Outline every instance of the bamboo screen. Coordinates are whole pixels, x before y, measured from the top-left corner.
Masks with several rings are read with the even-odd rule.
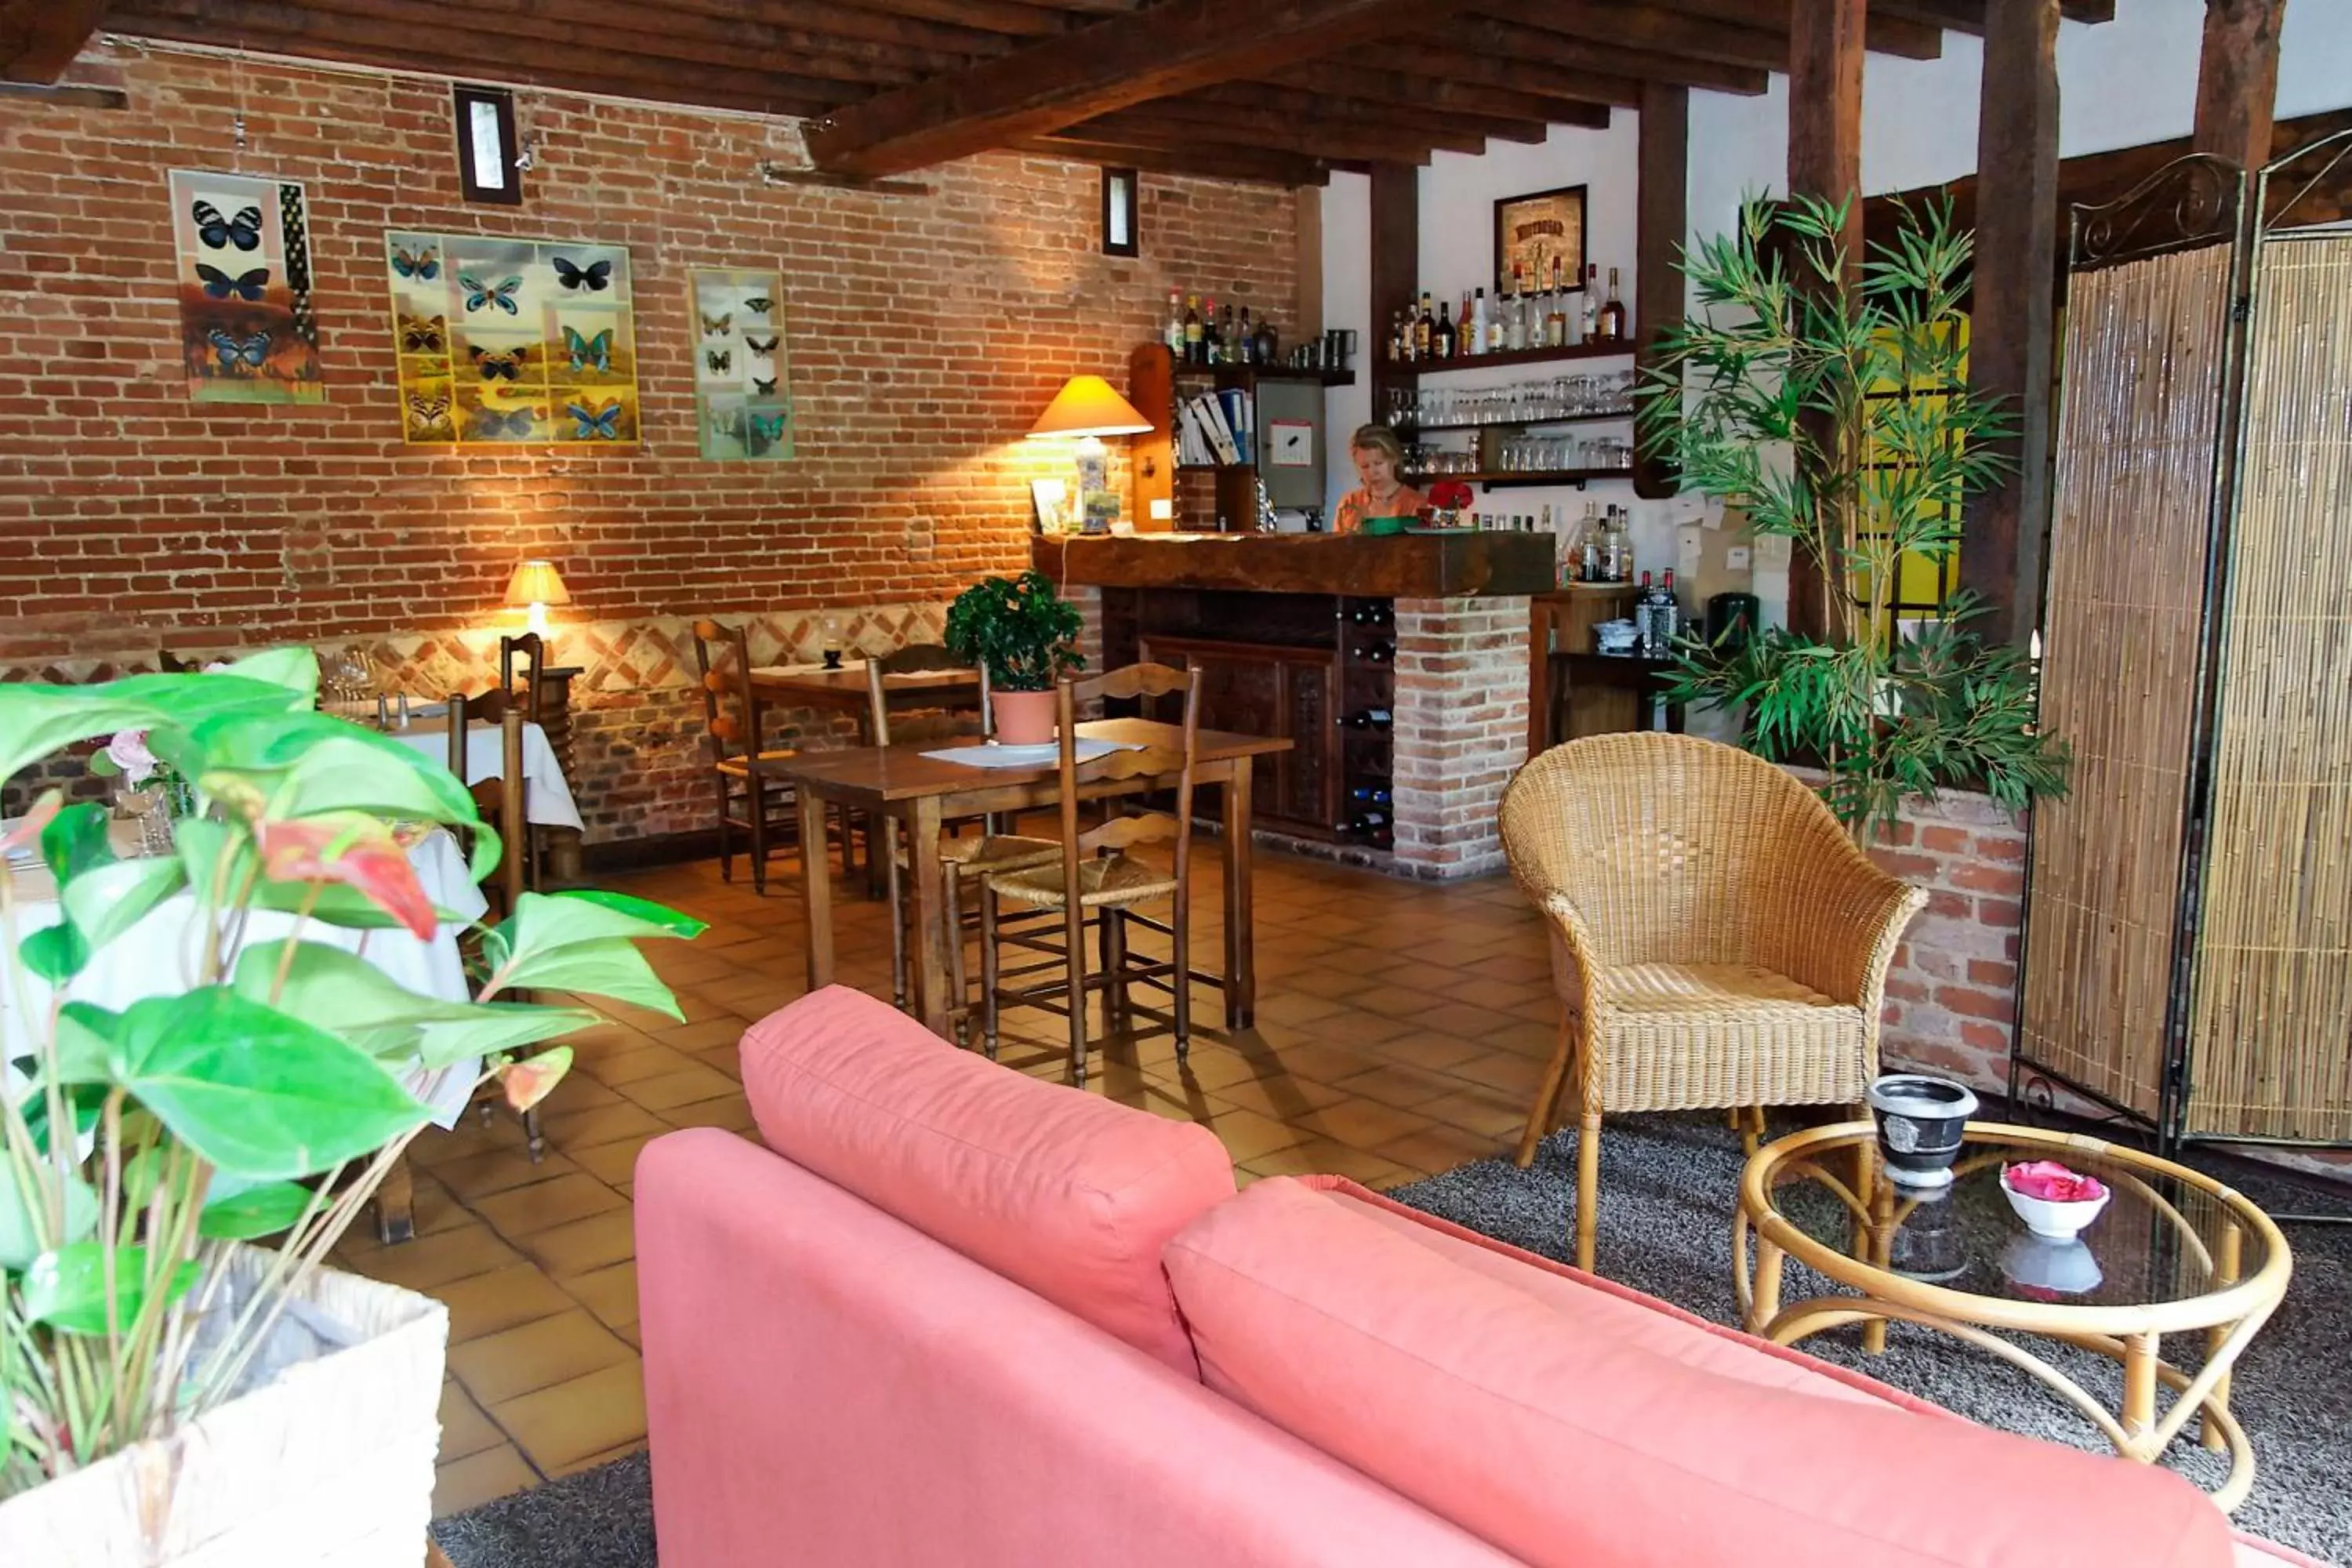
[[[2179,890],[2180,838],[2195,696],[2231,267],[2230,246],[2180,251],[2073,276],[2069,285],[2057,491],[2049,557],[2041,710],[2044,724],[2073,745],[2075,761],[2069,798],[2035,807],[2021,1055],[2151,1119],[2158,1113],[2166,1048],[2166,1017]]]
[[[2352,1138],[2352,235],[2265,242],[2248,343],[2240,507],[2231,534],[2204,893],[2190,1015],[2191,1085],[2186,1133],[2337,1141]]]

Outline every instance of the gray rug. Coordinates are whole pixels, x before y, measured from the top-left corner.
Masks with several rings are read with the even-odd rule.
[[[2328,1561],[2352,1561],[2352,1226],[2293,1227],[2296,1270],[2284,1305],[2241,1359],[2232,1406],[2255,1444],[2258,1469],[2253,1493],[2236,1516],[2240,1526]],[[1729,1280],[1729,1214],[1742,1159],[1737,1138],[1711,1117],[1627,1117],[1612,1122],[1604,1141],[1598,1263],[1610,1277],[1721,1322],[1737,1317]],[[457,1568],[655,1568],[647,1460],[642,1454],[436,1522],[433,1534]],[[1930,1331],[1895,1323],[1884,1357],[1864,1356],[1853,1331],[1830,1331],[1804,1348],[1990,1425],[2094,1450],[2105,1448],[2104,1436],[2031,1379],[1991,1356]],[[1397,1190],[1398,1199],[1533,1252],[1563,1258],[1573,1191],[1574,1132],[1553,1137],[1529,1171],[1486,1161]],[[2104,1399],[2120,1395],[2115,1362],[2037,1342],[2035,1348]],[[2273,1212],[2330,1206],[2307,1192],[2232,1168],[2229,1180]],[[2190,1439],[2176,1444],[2168,1461],[2204,1486],[2218,1484],[2224,1468]],[[1832,1289],[1791,1261],[1784,1285],[1785,1301]],[[2170,1358],[2193,1366],[2197,1349],[2185,1339],[2166,1346]]]

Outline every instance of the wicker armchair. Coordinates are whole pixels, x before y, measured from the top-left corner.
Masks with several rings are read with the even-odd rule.
[[[1877,869],[1811,791],[1775,765],[1729,746],[1682,735],[1640,732],[1588,737],[1549,750],[1525,765],[1504,795],[1499,828],[1515,878],[1548,917],[1555,984],[1564,1010],[1558,1044],[1533,1106],[1517,1163],[1528,1165],[1541,1137],[1557,1124],[1570,1062],[1580,1131],[1576,1244],[1579,1267],[1592,1267],[1601,1114],[1608,1111],[1748,1108],[1773,1104],[1858,1103],[1877,1070],[1879,1019],[1886,971],[1899,936],[1927,895]]]

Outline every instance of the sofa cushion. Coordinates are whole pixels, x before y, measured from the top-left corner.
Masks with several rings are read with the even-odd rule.
[[[778,1152],[1191,1377],[1199,1372],[1161,1268],[1164,1243],[1191,1219],[1235,1192],[1229,1156],[1213,1133],[1017,1073],[953,1047],[878,1000],[837,985],[806,996],[752,1026],[740,1047],[746,1092],[762,1138]]]
[[[1625,1335],[1615,1315],[1471,1268],[1322,1192],[1276,1177],[1201,1215],[1169,1245],[1168,1268],[1210,1386],[1532,1564],[1599,1568],[1671,1563],[1696,1568],[1878,1568],[1888,1563],[2037,1568],[2054,1563],[2129,1563],[2143,1568],[2230,1568],[2231,1542],[2224,1518],[2180,1477],[1946,1418],[1737,1377]]]

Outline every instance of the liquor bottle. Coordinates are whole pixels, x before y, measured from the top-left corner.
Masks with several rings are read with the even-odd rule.
[[[1243,307],[1240,312],[1238,333],[1234,345],[1234,358],[1239,363],[1251,364],[1255,363],[1255,336],[1248,307]]]
[[[1669,569],[1664,572],[1662,584],[1651,596],[1649,627],[1654,645],[1649,651],[1661,656],[1669,653],[1680,630],[1681,616],[1679,604],[1675,595],[1673,571]]]
[[[1356,730],[1389,730],[1392,725],[1392,717],[1389,709],[1383,708],[1369,708],[1348,715],[1339,721],[1345,727]]]
[[[1581,310],[1581,324],[1580,342],[1590,343],[1596,341],[1598,331],[1597,267],[1588,263]]]
[[[1430,306],[1430,294],[1425,290],[1421,293],[1419,309],[1412,318],[1416,359],[1426,361],[1433,357],[1432,342],[1433,320]]]
[[[1188,297],[1183,313],[1181,328],[1183,341],[1181,356],[1186,364],[1204,363],[1204,331],[1200,314],[1198,296]]]
[[[1239,349],[1235,332],[1234,306],[1230,300],[1223,306],[1218,338],[1218,363],[1229,364],[1237,362]]]
[[[1474,323],[1472,293],[1465,289],[1456,321],[1456,358],[1466,358],[1477,353],[1476,330]]]
[[[1392,659],[1394,655],[1394,646],[1392,642],[1383,639],[1376,639],[1368,643],[1356,646],[1352,650],[1353,657],[1360,661],[1374,663],[1386,663]]]
[[[1600,324],[1602,339],[1612,342],[1624,342],[1627,336],[1626,316],[1624,307],[1619,296],[1618,268],[1612,267],[1609,275],[1609,283],[1605,302],[1601,308]]]
[[[1618,508],[1612,505],[1606,509],[1602,531],[1602,582],[1623,583],[1630,580],[1633,568],[1633,556],[1630,533]]]
[[[1545,340],[1548,347],[1556,348],[1567,347],[1569,331],[1567,315],[1568,293],[1564,284],[1562,258],[1557,255],[1553,258],[1549,289],[1547,299]]]
[[[1473,354],[1482,355],[1490,351],[1490,310],[1485,289],[1481,286],[1475,289],[1473,306],[1473,321],[1470,336],[1471,351]]]
[[[1635,600],[1633,616],[1636,629],[1635,647],[1643,655],[1654,654],[1654,594],[1649,572],[1641,573],[1639,592]]]
[[[1455,330],[1451,312],[1451,301],[1440,301],[1438,319],[1433,329],[1433,342],[1435,357],[1441,361],[1453,359],[1455,346]]]
[[[1350,790],[1349,798],[1355,803],[1386,808],[1391,802],[1391,791],[1385,786],[1358,785]]]
[[[1348,832],[1360,837],[1370,837],[1377,836],[1385,829],[1389,820],[1388,815],[1384,811],[1368,810],[1356,813],[1349,821]]]
[[[1524,275],[1521,264],[1515,259],[1512,269],[1512,294],[1506,310],[1505,349],[1509,353],[1526,349]]]
[[[1255,363],[1260,365],[1272,365],[1276,363],[1278,343],[1276,333],[1271,323],[1270,316],[1260,315],[1254,347]]]
[[[1576,573],[1579,581],[1596,584],[1607,581],[1603,574],[1603,536],[1594,503],[1588,500],[1578,534]]]
[[[1162,339],[1177,359],[1181,360],[1185,353],[1185,316],[1181,293],[1171,289],[1169,298],[1169,310]]]

